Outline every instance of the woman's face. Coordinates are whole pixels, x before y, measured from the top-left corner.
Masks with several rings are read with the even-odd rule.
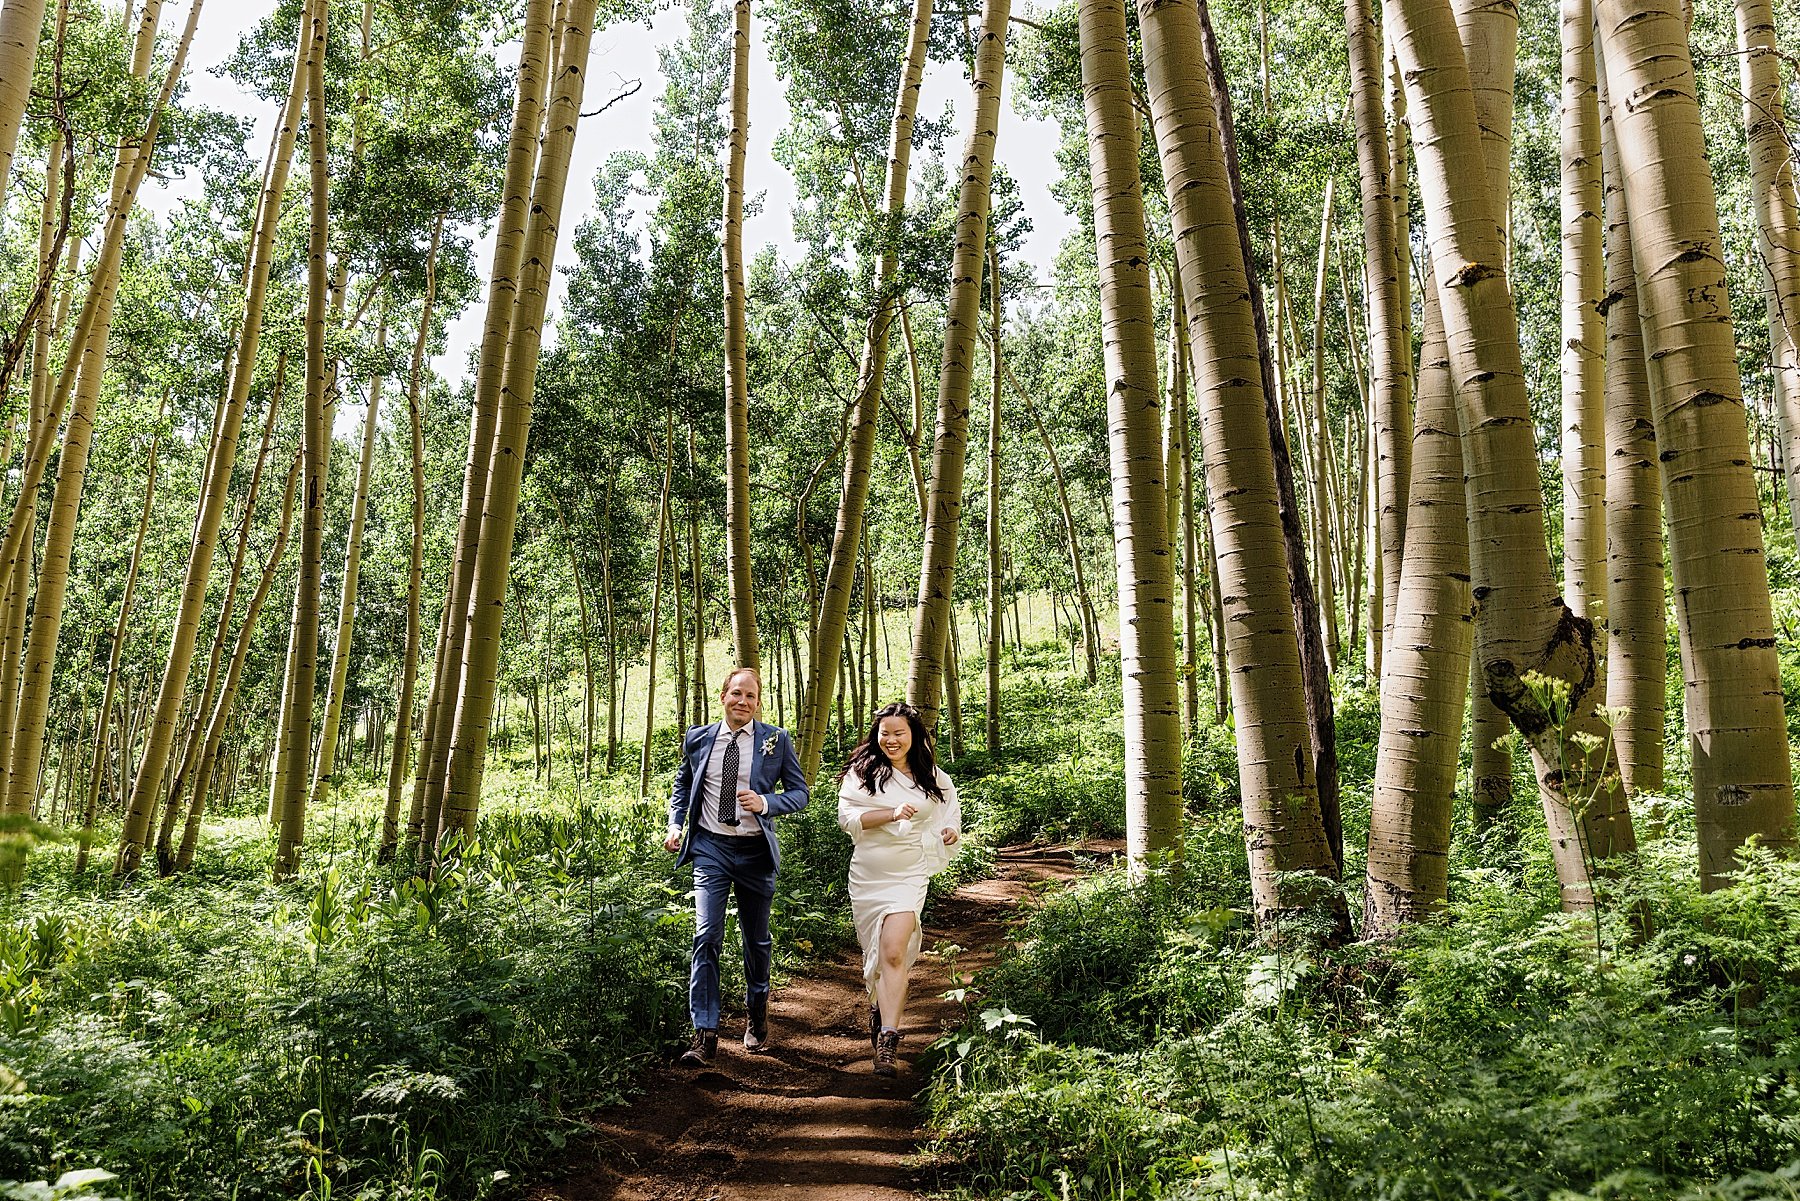
[[[882,717],[878,728],[877,741],[882,751],[895,766],[904,766],[913,742],[910,725],[904,717],[893,715]]]

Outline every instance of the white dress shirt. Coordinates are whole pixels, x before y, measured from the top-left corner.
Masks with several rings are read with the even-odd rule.
[[[721,720],[705,766],[701,787],[694,803],[699,804],[698,825],[707,831],[723,837],[760,837],[762,832],[758,818],[733,801],[739,824],[735,827],[728,826],[719,820],[719,796],[725,751],[734,738],[739,746],[737,788],[748,788],[755,750],[753,740],[754,723],[747,723],[735,733]]]

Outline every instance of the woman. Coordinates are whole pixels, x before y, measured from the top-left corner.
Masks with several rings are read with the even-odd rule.
[[[935,766],[929,735],[916,709],[901,702],[877,710],[869,734],[852,752],[841,778],[837,821],[856,843],[848,875],[856,928],[864,955],[864,976],[871,1000],[870,1033],[875,1052],[874,1073],[895,1076],[895,1061],[910,969],[921,947],[920,917],[929,877],[947,865],[960,838],[960,806],[950,778]]]

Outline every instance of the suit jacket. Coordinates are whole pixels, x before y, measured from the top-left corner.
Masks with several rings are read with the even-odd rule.
[[[753,721],[749,771],[742,786],[762,795],[768,805],[765,814],[750,816],[757,821],[777,870],[781,852],[771,818],[806,807],[811,796],[791,739],[786,731],[762,721]],[[688,864],[694,857],[693,841],[703,791],[705,768],[721,724],[717,721],[689,729],[684,737],[681,762],[673,784],[669,809],[669,827],[681,830],[683,837],[676,866]]]

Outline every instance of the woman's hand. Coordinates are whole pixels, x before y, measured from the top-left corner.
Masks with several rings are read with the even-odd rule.
[[[890,821],[896,822],[911,819],[918,811],[917,806],[909,802],[903,802],[892,810]]]
[[[943,842],[946,847],[955,846],[960,840],[960,834],[954,827],[944,827],[941,832]]]

